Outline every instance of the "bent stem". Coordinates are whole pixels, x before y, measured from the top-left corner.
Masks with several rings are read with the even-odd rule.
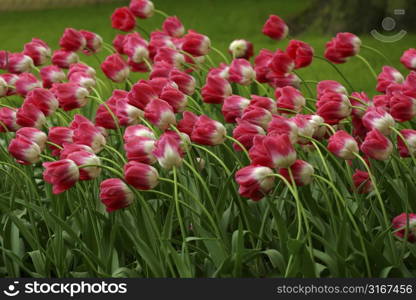
[[[339,69],[335,64],[323,57],[314,55],[315,58],[322,60],[326,62],[332,66],[336,71],[343,79],[347,84],[352,92],[353,91],[355,90],[349,81]]]
[[[382,57],[387,61],[389,65],[393,65],[393,63],[380,51],[372,47],[365,45],[361,45],[361,48],[367,49],[376,53]]]
[[[250,162],[250,157],[248,152],[244,145],[236,139],[230,136],[226,135],[225,138],[230,140],[235,143],[242,149],[246,156],[249,160]]]
[[[215,52],[220,55],[227,65],[228,63],[229,65],[229,61],[228,59],[220,50],[212,46],[210,48]]]
[[[374,78],[377,80],[377,75],[375,71],[368,61],[363,57],[361,55],[357,54],[356,57],[360,59],[367,67]]]
[[[416,167],[416,160],[414,155],[412,151],[411,152],[411,148],[407,141],[401,133],[401,132],[394,127],[392,126],[390,126],[390,129],[396,133],[404,143],[414,164]]]
[[[361,162],[365,167],[368,173],[373,186],[377,198],[381,209],[386,229],[390,229],[389,221],[385,207],[379,190],[376,183],[375,178],[372,173],[366,161],[357,153],[353,152],[353,153]],[[393,240],[391,234],[388,234],[390,247],[391,247],[391,251],[394,256],[395,261],[396,259],[396,254],[394,250],[394,245]]]
[[[111,167],[103,165],[93,164],[86,164],[78,166],[79,169],[83,168],[92,167],[96,167],[105,169],[111,172],[116,175],[120,178],[124,178],[123,174],[115,169]]]

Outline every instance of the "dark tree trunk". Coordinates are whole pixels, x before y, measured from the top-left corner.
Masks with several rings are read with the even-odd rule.
[[[386,31],[382,26],[383,19],[390,16],[395,22],[394,29],[389,29],[393,34],[402,29],[408,31],[415,31],[416,27],[416,0],[317,0],[312,0],[310,5],[300,14],[288,21],[293,35],[310,29],[316,32],[333,34],[337,32],[348,31],[358,34],[365,33],[369,33],[371,30],[376,29],[381,32]]]

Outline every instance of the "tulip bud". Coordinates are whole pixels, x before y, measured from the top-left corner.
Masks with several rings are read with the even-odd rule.
[[[45,116],[48,116],[54,113],[59,106],[59,103],[55,96],[51,91],[41,88],[36,88],[27,93],[25,100],[25,103],[31,103],[43,112]]]
[[[64,110],[67,111],[83,107],[88,103],[88,98],[89,94],[88,90],[82,87],[75,83],[67,82],[69,83],[57,83],[53,84],[52,90],[59,102],[60,107]]]
[[[78,167],[75,162],[69,159],[64,159],[58,161],[50,162],[46,162],[42,164],[45,169],[43,173],[44,180],[49,183],[53,185],[53,190],[52,190],[54,194],[59,194],[71,188],[79,179],[80,175]]]
[[[291,57],[286,53],[279,49],[274,53],[274,54],[270,62],[269,66],[271,70],[278,74],[284,74],[292,72],[295,66],[295,63]]]
[[[128,77],[130,73],[129,67],[127,64],[119,54],[113,54],[109,56],[108,56],[101,65],[102,70],[108,78],[115,82],[120,83],[126,80]]]
[[[344,94],[329,92],[325,92],[319,99],[316,103],[317,110],[317,114],[321,116],[325,121],[327,123],[331,125],[337,124],[343,119],[347,117],[351,114],[351,104],[348,97]]]
[[[185,29],[183,25],[179,19],[175,16],[171,17],[169,17],[164,20],[162,27],[164,32],[168,34],[169,36],[178,38],[184,35],[185,31]]]
[[[49,130],[48,137],[48,141],[49,141],[62,147],[65,143],[69,143],[69,144],[73,143],[73,130],[67,127],[50,127]],[[52,155],[56,156],[60,154],[61,150],[53,145],[49,145],[52,150]]]
[[[325,93],[330,92],[334,93],[347,95],[347,91],[345,87],[336,81],[330,80],[323,80],[318,83],[317,88],[317,98],[320,99]]]
[[[182,161],[184,154],[183,148],[181,146],[181,140],[174,136],[168,132],[166,132],[160,136],[159,140],[156,141],[155,146],[155,150],[152,152],[157,159],[162,168],[166,169],[170,169],[175,166],[178,167],[182,164]]]
[[[225,141],[226,131],[225,127],[219,122],[211,119],[205,115],[201,115],[196,121],[193,129],[191,135],[191,140],[196,143],[213,146],[221,144]]]
[[[406,238],[409,242],[414,243],[416,242],[416,214],[412,213],[406,214],[407,213],[402,213],[394,218],[392,222],[392,226],[395,230],[394,235],[398,237],[403,239]]]
[[[75,52],[64,50],[55,50],[53,54],[52,59],[52,63],[57,66],[65,69],[69,68],[71,64],[75,64],[79,61],[79,57],[78,56]]]
[[[205,103],[222,104],[224,99],[232,94],[232,90],[231,86],[228,81],[218,76],[209,76],[204,86],[201,90],[202,98]]]
[[[310,65],[312,61],[314,53],[314,49],[308,44],[304,42],[296,40],[291,40],[289,43],[287,48],[285,52],[295,61],[295,69],[306,67]]]
[[[298,113],[302,111],[302,110],[305,105],[305,99],[300,91],[290,86],[288,86],[281,88],[277,88],[275,92],[275,96],[277,100],[277,107],[282,109],[279,113],[286,113],[288,112],[284,110],[292,110],[298,112]]]
[[[47,139],[47,135],[43,132],[35,128],[29,127],[25,127],[18,130],[17,130],[16,134],[16,138],[22,137],[27,139],[32,142],[36,143],[39,147],[42,152],[45,148],[46,143]]]
[[[230,66],[229,73],[229,80],[230,82],[234,82],[243,85],[250,85],[256,77],[256,76],[255,72],[250,63],[246,60],[241,58],[242,59],[234,59],[231,64]]]
[[[155,140],[151,138],[145,137],[132,137],[124,144],[124,148],[126,152],[127,157],[129,161],[135,161],[147,164],[152,164],[157,160],[153,154],[155,147]]]
[[[407,69],[412,70],[416,70],[416,49],[412,48],[409,49],[405,51],[400,59],[400,61]]]
[[[355,154],[359,154],[359,149],[356,140],[345,131],[340,130],[330,137],[328,144],[328,150],[338,157],[343,158],[341,159],[351,160],[355,158]]]
[[[250,104],[250,100],[245,98],[238,95],[233,95],[226,98],[225,98],[224,102],[222,106],[222,113],[224,116],[226,122],[229,123],[235,123],[237,118],[241,118],[242,115],[245,108]]]
[[[28,56],[32,58],[34,65],[37,66],[45,64],[47,60],[51,57],[51,49],[46,43],[39,39],[35,38],[33,38],[31,42],[25,44],[23,54]]]
[[[393,118],[390,114],[383,110],[379,108],[373,107],[369,107],[366,112],[362,118],[363,124],[368,130],[376,129],[385,135],[389,135],[392,131],[391,127],[395,126],[395,122]]]
[[[357,190],[358,193],[362,194],[366,194],[371,192],[374,188],[368,173],[357,169],[353,175],[352,177],[354,186]]]
[[[40,75],[43,82],[43,86],[44,88],[48,88],[52,87],[52,84],[55,83],[63,82],[66,78],[66,76],[64,72],[58,67],[53,65],[49,66],[47,66],[40,69]]]
[[[145,137],[151,139],[156,139],[154,134],[151,129],[143,125],[134,125],[126,128],[123,138],[126,144],[130,139],[134,139],[136,137]]]
[[[81,122],[78,127],[73,129],[74,131],[73,141],[76,143],[86,145],[92,148],[95,154],[96,153],[100,152],[106,144],[106,140],[100,129],[96,127],[90,122]]]
[[[187,96],[183,93],[177,89],[173,87],[166,85],[163,89],[160,95],[160,98],[170,104],[173,109],[175,113],[182,112],[184,111],[187,105],[188,101]]]
[[[131,0],[129,7],[134,16],[144,19],[150,18],[154,13],[154,5],[152,1],[146,0]]]
[[[80,51],[84,49],[86,45],[86,40],[82,33],[75,29],[71,28],[66,28],[59,42],[61,49],[69,51],[73,51],[75,52]]]
[[[88,55],[101,51],[103,43],[103,41],[102,37],[97,34],[96,33],[84,30],[83,30],[78,31],[82,34],[86,41],[86,46],[83,52]]]
[[[15,83],[16,91],[19,95],[24,96],[30,91],[36,88],[41,88],[42,86],[41,82],[32,74],[30,73],[21,73]]]
[[[18,74],[27,72],[31,72],[30,71],[34,65],[32,58],[26,55],[19,53],[14,53],[9,55],[8,54],[7,67],[9,72],[11,73]]]
[[[208,54],[210,49],[211,43],[210,39],[206,36],[198,33],[196,31],[190,30],[188,32],[183,38],[182,50],[194,56],[203,56]]]
[[[408,157],[416,155],[416,130],[410,129],[404,129],[400,131],[400,132],[404,139],[404,141],[398,134],[397,139],[397,144],[399,151],[401,157]]]
[[[100,197],[101,201],[106,207],[107,212],[115,211],[129,206],[133,202],[134,198],[133,192],[129,188],[121,179],[117,178],[111,178],[105,180],[101,182],[100,187]]]
[[[135,16],[132,12],[128,7],[120,7],[115,10],[111,16],[112,26],[114,28],[126,32],[131,31],[135,28],[136,24],[136,21]]]
[[[8,150],[11,155],[16,159],[18,163],[23,164],[32,164],[36,163],[40,160],[40,156],[41,150],[38,144],[24,137],[18,137],[13,139],[12,139],[9,145]]]
[[[383,66],[382,71],[378,76],[377,81],[377,85],[376,90],[380,92],[385,93],[388,86],[392,83],[401,83],[405,80],[404,79],[401,73],[396,69],[390,66]]]
[[[313,179],[314,170],[313,166],[306,162],[307,161],[300,160],[296,160],[290,167],[291,172],[293,176],[294,182],[297,186],[302,186],[307,185],[311,183]],[[293,184],[290,174],[288,169],[284,168],[283,168],[279,170],[280,174]]]
[[[393,146],[390,140],[383,135],[380,131],[376,129],[372,129],[366,136],[364,141],[360,147],[362,152],[371,158],[378,160],[385,160],[389,157],[393,150]]]
[[[140,190],[149,190],[155,188],[158,184],[158,179],[159,175],[157,170],[153,167],[149,165],[135,161],[131,161],[124,166],[124,173],[125,179],[127,183]]]
[[[249,105],[243,112],[241,119],[249,122],[255,125],[261,126],[262,128],[267,129],[270,122],[272,118],[272,114],[267,110],[261,107],[258,107]]]
[[[251,199],[254,201],[259,201],[269,193],[273,188],[275,186],[273,174],[273,170],[267,167],[258,165],[250,165],[243,168],[236,172],[235,178],[237,183],[239,184],[239,194],[243,196]]]
[[[94,154],[87,151],[81,150],[82,151],[73,152],[66,157],[71,160],[77,164],[77,166],[88,165],[95,165],[93,166],[84,167],[79,169],[79,173],[80,175],[79,180],[90,180],[96,178],[100,175],[101,171],[100,164],[101,166],[101,159]]]
[[[265,132],[263,128],[259,126],[253,124],[247,121],[240,119],[237,118],[237,124],[238,124],[233,131],[233,137],[237,140],[248,150],[253,146],[254,138],[255,136],[260,135],[265,135]],[[241,147],[238,144],[234,143],[233,146],[236,151],[242,151]]]
[[[171,125],[176,125],[176,120],[175,115],[173,109],[166,101],[159,99],[155,99],[146,105],[144,112],[144,117],[150,122],[162,130],[166,130]]]
[[[228,50],[234,58],[237,58],[250,59],[251,56],[253,56],[253,44],[250,42],[243,39],[238,39],[240,40],[234,40],[229,46]]]
[[[17,124],[17,110],[6,107],[2,107],[1,109],[0,107],[0,132],[4,132],[11,131],[13,132],[19,129],[20,127],[21,126]]]
[[[42,128],[46,121],[45,114],[44,116],[43,112],[34,105],[30,103],[23,103],[23,105],[18,109],[17,114],[17,124],[23,127],[29,127]]]
[[[123,53],[127,55],[131,60],[132,61],[136,63],[140,63],[149,58],[148,43],[147,41],[142,38],[141,37],[138,33],[132,33],[126,35],[123,42]]]
[[[284,134],[288,135],[290,140],[292,144],[296,143],[298,138],[298,128],[295,122],[282,116],[275,115],[274,114],[271,122],[270,122],[268,127],[267,130],[269,136],[280,135]]]
[[[159,99],[158,98],[158,96],[155,91],[148,82],[144,81],[139,81],[139,82],[133,85],[127,97],[128,97],[128,103],[142,110],[153,100]]]
[[[270,15],[268,19],[264,25],[262,31],[263,34],[270,37],[271,38],[280,41],[278,40],[283,40],[287,36],[289,31],[288,27],[284,21],[279,17],[275,15]]]

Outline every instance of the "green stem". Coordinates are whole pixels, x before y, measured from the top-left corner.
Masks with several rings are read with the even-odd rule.
[[[336,71],[343,79],[347,84],[349,87],[351,91],[352,91],[356,90],[354,89],[349,81],[339,69],[335,64],[323,57],[314,55],[315,58],[322,60],[326,62],[332,66]]]
[[[226,135],[225,137],[238,145],[243,151],[250,162],[250,157],[248,151],[243,144],[236,139],[230,136]]]
[[[365,58],[358,54],[355,56],[358,58],[366,65],[373,77],[377,80],[377,75],[375,71],[371,65]]]
[[[390,59],[385,56],[382,52],[372,47],[366,45],[362,45],[359,47],[370,50],[376,53],[382,57],[387,61],[389,65],[393,65],[393,64]]]
[[[226,64],[229,64],[229,61],[227,57],[218,49],[212,46],[211,45],[211,49],[215,52],[220,55]]]

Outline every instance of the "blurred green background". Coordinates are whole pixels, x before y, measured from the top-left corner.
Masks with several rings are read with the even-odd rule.
[[[256,53],[262,48],[274,49],[286,47],[287,41],[276,42],[261,34],[261,28],[269,14],[276,14],[287,20],[299,14],[312,3],[307,0],[295,0],[291,1],[275,0],[203,0],[199,1],[191,0],[154,0],[155,6],[169,14],[178,16],[182,21],[187,29],[194,29],[209,36],[214,46],[225,52],[230,42],[237,38],[244,38],[254,43]],[[46,41],[53,49],[57,49],[60,36],[66,27],[90,30],[98,33],[110,44],[117,31],[111,28],[110,16],[115,8],[126,5],[129,1],[119,1],[118,3],[90,5],[80,7],[60,8],[30,11],[0,12],[0,31],[2,35],[1,49],[13,51],[21,51],[24,43],[30,41],[32,37],[37,37]],[[377,40],[368,34],[360,35],[364,44],[374,47],[383,52],[405,76],[408,72],[401,66],[399,59],[403,51],[411,47],[416,47],[416,34],[408,34],[398,42],[392,43],[384,43]],[[358,58],[353,58],[346,64],[338,66],[352,83],[356,91],[367,91],[371,95],[375,94],[375,81],[363,63]],[[326,63],[316,60],[311,66],[298,72],[305,79],[314,80],[333,79],[342,81],[338,74]],[[332,36],[319,33],[315,30],[311,29],[293,38],[304,40],[311,44],[315,49],[317,55],[322,55],[325,44]],[[378,73],[386,62],[383,58],[364,48],[361,53],[371,64]],[[161,27],[163,19],[159,14],[147,20],[138,20],[140,26],[150,31]],[[94,66],[98,65],[95,59],[81,54],[82,60]],[[99,56],[101,60],[107,54],[103,52]],[[219,60],[213,52],[212,56]]]

